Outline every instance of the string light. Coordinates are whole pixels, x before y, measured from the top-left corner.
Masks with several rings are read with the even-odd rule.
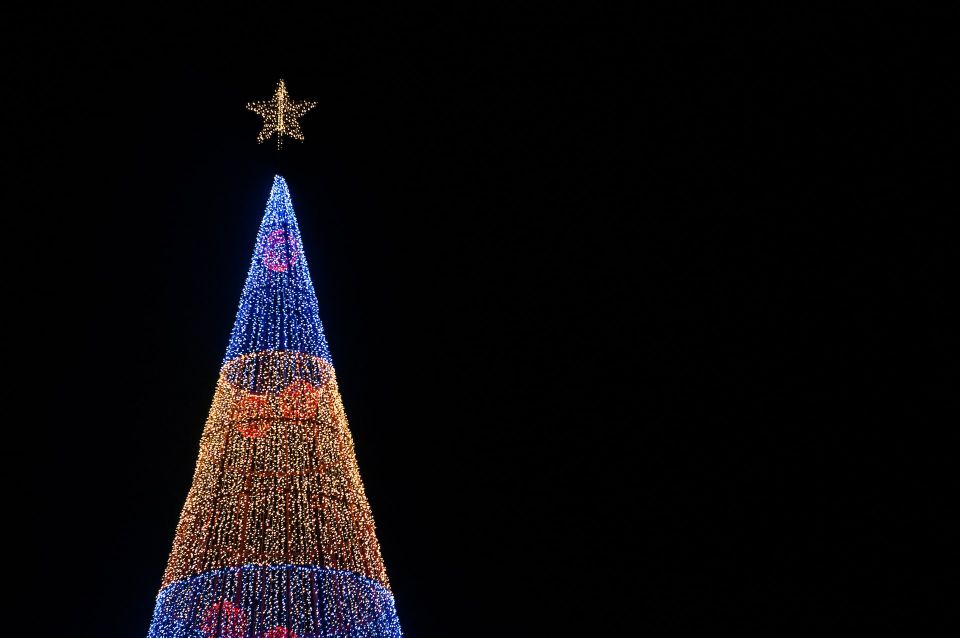
[[[363,484],[319,314],[288,189],[282,178],[276,177],[260,228],[252,262],[202,438],[193,482],[180,518],[148,638],[313,638],[340,636],[358,638],[402,636]]]
[[[249,565],[213,570],[197,577],[178,581],[163,589],[157,599],[155,617],[160,614],[165,619],[162,636],[236,638],[307,638],[348,637],[353,638],[398,637],[402,635],[395,613],[392,594],[381,584],[350,572],[295,565]]]
[[[253,111],[264,118],[263,128],[256,139],[261,144],[276,133],[278,148],[282,147],[282,140],[284,135],[300,141],[304,140],[298,119],[318,104],[312,101],[295,102],[290,99],[284,82],[281,78],[278,84],[273,97],[268,101],[252,102],[247,104],[247,109]]]

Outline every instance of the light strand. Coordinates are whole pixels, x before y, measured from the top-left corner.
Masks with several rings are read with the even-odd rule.
[[[400,637],[401,632],[335,375],[287,186],[282,178],[276,176],[258,236],[251,265],[201,442],[194,479],[179,521],[148,638],[241,638]]]

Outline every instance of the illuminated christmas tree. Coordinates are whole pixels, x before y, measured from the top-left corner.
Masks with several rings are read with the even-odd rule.
[[[174,543],[155,608],[148,638],[241,638],[400,637],[401,631],[355,456],[297,224],[286,183],[279,175],[274,181],[210,412],[204,427],[194,479],[177,528]]]

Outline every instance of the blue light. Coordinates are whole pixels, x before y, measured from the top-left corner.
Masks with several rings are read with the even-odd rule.
[[[195,577],[171,583],[159,593],[148,638],[255,638],[266,635],[294,635],[298,638],[398,638],[402,636],[392,594],[380,584],[351,572],[311,566],[279,565],[247,565],[213,570]],[[231,619],[224,619],[227,607],[231,612]]]
[[[295,351],[314,355],[332,363],[320,319],[317,299],[310,276],[298,226],[287,185],[282,177],[276,175],[258,234],[252,262],[241,298],[238,311],[224,362],[245,354],[267,351]]]

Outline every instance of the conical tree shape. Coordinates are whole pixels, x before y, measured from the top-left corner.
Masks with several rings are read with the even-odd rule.
[[[357,464],[287,186],[279,175],[274,181],[210,412],[205,425],[194,479],[180,521],[147,638],[241,638],[400,637],[401,632]]]

